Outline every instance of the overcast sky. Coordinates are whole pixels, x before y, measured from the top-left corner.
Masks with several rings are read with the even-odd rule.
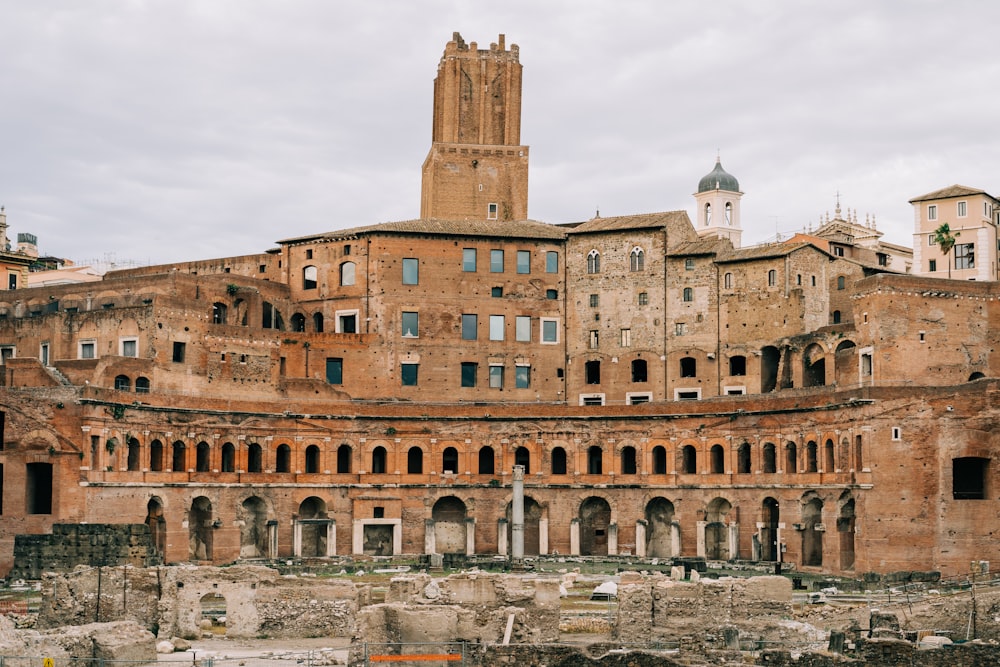
[[[20,231],[37,234],[42,252],[83,262],[99,258],[147,264],[253,253],[269,249],[277,239],[419,216],[420,168],[431,141],[432,84],[439,58],[455,30],[484,49],[503,32],[508,44],[517,43],[524,72],[522,142],[531,147],[529,217],[556,224],[614,215],[683,209],[694,215],[692,194],[720,151],[723,165],[741,184],[744,245],[804,229],[834,208],[838,191],[844,208],[875,215],[885,240],[911,246],[914,215],[907,199],[957,182],[1000,195],[997,181],[1000,58],[995,35],[1000,3],[845,0],[838,2],[664,2],[376,0],[349,2],[322,0],[55,0],[47,2],[0,0],[0,203],[6,206],[12,241]]]

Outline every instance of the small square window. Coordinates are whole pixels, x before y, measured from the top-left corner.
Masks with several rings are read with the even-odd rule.
[[[558,300],[558,291],[555,289],[547,289],[546,292],[546,298],[549,300]]]
[[[688,259],[685,259],[685,270],[694,270],[695,264],[694,259],[690,258],[686,258]]]
[[[937,264],[935,259],[930,259],[929,262],[929,269],[928,267],[929,272],[936,272],[936,266]]]
[[[88,341],[81,341],[79,345],[79,359],[94,359],[96,356],[96,342],[92,340]]]
[[[122,339],[120,345],[120,355],[124,357],[138,357],[137,348],[138,343],[137,339]]]
[[[928,220],[932,221],[937,220],[937,205],[929,205],[927,209],[927,216]]]
[[[401,364],[401,376],[402,386],[417,386],[418,376],[418,364],[406,363]]]
[[[311,249],[306,249],[305,254],[306,259],[312,259],[313,257],[313,250]]]
[[[686,335],[687,329],[686,323],[681,322],[677,322],[675,325],[675,335],[678,336]]]
[[[503,296],[503,286],[495,286],[491,288],[491,296],[494,298],[499,298]]]

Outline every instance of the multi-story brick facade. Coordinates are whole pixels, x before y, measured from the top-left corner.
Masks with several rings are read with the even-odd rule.
[[[15,534],[48,532],[55,522],[147,523],[166,562],[222,562],[259,557],[509,552],[513,465],[525,467],[525,550],[529,554],[621,554],[785,561],[820,571],[962,570],[988,552],[997,511],[996,428],[998,297],[996,284],[900,276],[808,241],[741,248],[732,233],[700,234],[684,211],[600,218],[562,227],[524,220],[526,210],[490,220],[477,202],[422,218],[286,239],[268,253],[114,272],[100,282],[7,291],[0,303],[4,387],[0,395],[0,568],[10,568]],[[476,57],[504,72],[507,103],[520,97],[517,51],[466,49],[458,36],[447,48],[434,101],[438,116],[448,105],[442,70],[463,71]],[[526,154],[506,154],[520,139],[508,113],[497,161],[526,174]],[[721,177],[711,199],[738,204],[736,179],[724,190]],[[436,198],[473,182],[433,179]]]

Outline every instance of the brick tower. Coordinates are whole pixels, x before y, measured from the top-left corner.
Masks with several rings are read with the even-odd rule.
[[[466,44],[457,31],[444,50],[435,80],[432,145],[422,169],[421,217],[451,220],[527,220],[528,147],[520,144],[521,96],[521,68],[517,44],[506,50],[504,34],[487,50],[478,50],[476,42]]]

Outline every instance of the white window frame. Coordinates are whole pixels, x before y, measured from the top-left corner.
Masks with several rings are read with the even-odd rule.
[[[891,439],[894,441],[901,441],[902,437],[901,436],[901,427],[895,426],[891,428]]]
[[[937,212],[937,205],[932,204],[927,206],[927,217],[928,221],[936,221],[938,217]]]
[[[869,384],[873,382],[874,374],[874,358],[873,347],[869,346],[858,350],[858,359],[859,383],[864,384]],[[869,369],[867,375],[865,372],[864,363],[866,358],[868,359]]]
[[[701,400],[702,396],[702,391],[700,387],[688,387],[684,388],[674,388],[674,400]],[[693,398],[681,398],[680,393],[694,393],[697,395]]]
[[[968,206],[967,201],[959,201],[956,205],[957,213],[957,217],[962,218],[967,217]]]
[[[631,347],[631,328],[621,328],[620,331],[620,347]]]
[[[937,245],[937,242],[935,234],[928,234],[927,238],[928,244],[928,246],[932,246]]]
[[[498,203],[489,203],[488,205],[487,220],[494,220],[498,219]]]
[[[579,406],[583,406],[587,404],[584,402],[588,399],[598,399],[602,406],[606,404],[605,399],[605,393],[588,393],[584,394],[579,394]]]
[[[354,309],[350,310],[338,310],[334,312],[335,333],[339,334],[344,333],[341,329],[341,317],[353,315],[355,317],[356,333],[360,333],[360,313],[359,309]]]
[[[123,357],[127,356],[131,358],[139,358],[139,352],[138,337],[132,337],[123,337],[119,338],[119,356]],[[135,355],[125,355],[125,347],[127,343],[134,343],[135,347]]]
[[[4,363],[6,359],[16,358],[16,345],[0,345],[0,363]],[[10,354],[6,354],[9,349]]]
[[[560,322],[559,318],[549,318],[544,317],[540,318],[540,342],[544,345],[557,345],[560,341]],[[554,323],[555,333],[555,340],[545,340],[545,333],[546,323]]]
[[[97,359],[97,339],[83,339],[78,342],[78,359]],[[92,346],[92,356],[86,357],[83,353],[84,347],[89,345]]]
[[[733,385],[729,386],[723,386],[723,395],[744,395],[747,393],[745,385]]]
[[[646,400],[644,402],[652,402],[652,392],[626,392],[626,404],[630,405],[634,405],[633,400],[635,398],[643,398]]]

